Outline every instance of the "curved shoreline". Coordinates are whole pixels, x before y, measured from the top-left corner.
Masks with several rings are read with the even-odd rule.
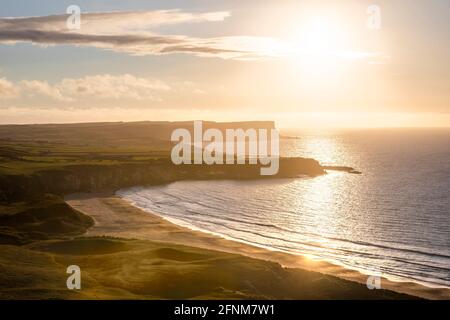
[[[141,210],[148,214],[155,215],[174,225],[190,230],[207,234],[227,240],[240,243],[254,247],[263,249],[271,252],[288,254],[298,256],[306,257],[314,261],[318,261],[341,267],[347,270],[352,270],[362,274],[366,279],[370,275],[363,272],[365,270],[350,267],[333,260],[319,257],[312,254],[290,252],[286,250],[276,249],[260,244],[254,243],[241,239],[237,239],[227,235],[197,227],[190,223],[174,218],[167,217],[155,211],[150,211],[143,208],[128,199],[117,193],[114,195],[120,198],[120,199]],[[399,277],[395,279],[395,276],[385,274],[383,279],[397,283],[414,283],[423,286],[427,288],[436,289],[450,290],[450,288],[441,285],[430,283],[422,282],[413,278],[409,279]]]
[[[164,242],[169,243],[187,245],[200,248],[237,254],[278,263],[285,267],[314,271],[338,277],[343,279],[365,284],[368,276],[356,271],[324,261],[314,260],[305,256],[301,256],[278,251],[273,251],[237,241],[226,239],[217,235],[191,229],[174,224],[158,215],[141,210],[125,200],[108,192],[109,193],[73,194],[66,197],[66,202],[75,209],[95,219],[95,225],[87,231],[87,236],[107,236]],[[440,288],[433,288],[411,282],[396,282],[383,278],[381,284],[382,288],[427,299],[450,299],[450,289]]]

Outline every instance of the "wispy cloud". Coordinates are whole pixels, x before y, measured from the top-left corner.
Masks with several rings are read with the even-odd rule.
[[[36,80],[23,80],[16,83],[10,81],[4,78],[0,78],[0,98],[45,98],[60,102],[76,102],[84,99],[95,100],[103,100],[107,99],[112,100],[126,99],[137,100],[151,100],[158,101],[160,99],[157,93],[166,92],[172,88],[162,80],[141,78],[129,74],[117,75],[103,74],[101,75],[93,75],[80,78],[65,78],[55,84],[51,84],[46,81]]]
[[[202,38],[185,35],[170,35],[158,33],[158,27],[186,23],[202,23],[221,22],[232,15],[226,11],[198,13],[191,13],[178,10],[159,10],[152,11],[118,12],[86,13],[81,14],[81,28],[77,30],[71,30],[65,25],[69,15],[59,15],[35,17],[9,18],[0,18],[0,44],[14,44],[18,42],[28,42],[40,45],[60,45],[87,46],[139,56],[152,55],[163,55],[177,53],[189,54],[204,57],[217,57],[226,59],[247,60],[269,59],[289,56],[306,57],[312,54],[304,48],[302,43],[292,43],[269,37],[239,35]],[[360,60],[365,59],[381,59],[386,57],[381,52],[364,52],[348,50],[341,52],[331,52],[326,54],[342,59]]]
[[[3,98],[14,98],[18,96],[20,91],[18,87],[15,84],[4,78],[0,78],[0,99]]]
[[[32,81],[26,80],[19,82],[23,89],[24,93],[25,93],[31,96],[41,95],[47,97],[60,101],[65,102],[70,102],[74,100],[69,97],[63,95],[59,89],[59,88],[51,85],[46,81],[30,80]]]
[[[29,42],[44,45],[52,45],[63,44],[81,46],[90,46],[135,55],[158,55],[176,53],[181,53],[235,59],[243,59],[265,55],[268,53],[260,51],[261,43],[269,44],[276,40],[262,37],[245,37],[241,36],[225,37],[203,38],[190,37],[185,35],[163,35],[154,32],[157,27],[170,24],[222,21],[230,16],[229,12],[188,13],[177,10],[121,12],[89,13],[82,14],[80,30],[69,30],[66,26],[67,15],[17,18],[0,18],[0,43],[11,44],[18,42]]]
[[[88,76],[76,79],[66,78],[54,86],[66,96],[74,98],[82,98],[86,97],[104,99],[124,99],[151,100],[159,99],[154,96],[154,92],[163,91],[168,91],[172,88],[163,81],[152,79],[141,78],[128,74],[121,75],[117,76],[107,74],[101,75]]]
[[[111,34],[148,31],[159,26],[186,23],[211,22],[222,21],[231,15],[226,11],[199,13],[191,13],[178,10],[157,10],[155,11],[119,11],[92,13],[82,13],[81,26],[81,30],[70,30],[70,32],[77,32],[85,34]],[[0,29],[19,31],[37,30],[42,31],[67,32],[66,22],[69,15],[52,15],[50,16],[7,18],[0,19]]]

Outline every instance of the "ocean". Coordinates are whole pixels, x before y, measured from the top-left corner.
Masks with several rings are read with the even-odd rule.
[[[281,156],[299,156],[317,159],[321,164],[351,166],[363,173],[359,175],[330,171],[326,175],[312,178],[304,177],[293,179],[272,179],[253,181],[184,181],[156,187],[138,187],[121,190],[117,193],[140,208],[160,215],[175,223],[195,229],[207,231],[232,239],[274,250],[278,250],[325,260],[370,274],[376,271],[393,281],[412,281],[434,287],[450,287],[450,129],[357,129],[325,132],[298,132],[298,139],[282,139],[281,144]]]

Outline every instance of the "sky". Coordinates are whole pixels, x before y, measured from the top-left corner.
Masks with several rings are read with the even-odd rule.
[[[0,7],[0,123],[32,123],[203,119],[216,121],[275,120],[279,127],[291,128],[314,127],[387,127],[417,126],[450,127],[450,2],[446,0],[309,0],[238,1],[232,0],[160,1],[2,0]],[[66,11],[74,4],[81,12],[79,19]]]

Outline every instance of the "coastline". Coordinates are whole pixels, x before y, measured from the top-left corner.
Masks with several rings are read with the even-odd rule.
[[[242,255],[249,257],[278,263],[284,267],[295,268],[322,273],[355,282],[365,284],[368,276],[357,271],[323,261],[315,260],[302,256],[282,252],[274,251],[227,239],[205,232],[193,230],[175,224],[157,215],[146,212],[110,192],[104,193],[85,193],[71,194],[64,199],[73,208],[89,216],[94,219],[95,225],[87,231],[86,236],[106,236],[130,239],[147,240],[182,245],[187,245],[198,248]],[[427,299],[450,299],[450,290],[443,288],[433,288],[411,282],[396,282],[383,278],[381,284],[382,288],[396,292]]]

